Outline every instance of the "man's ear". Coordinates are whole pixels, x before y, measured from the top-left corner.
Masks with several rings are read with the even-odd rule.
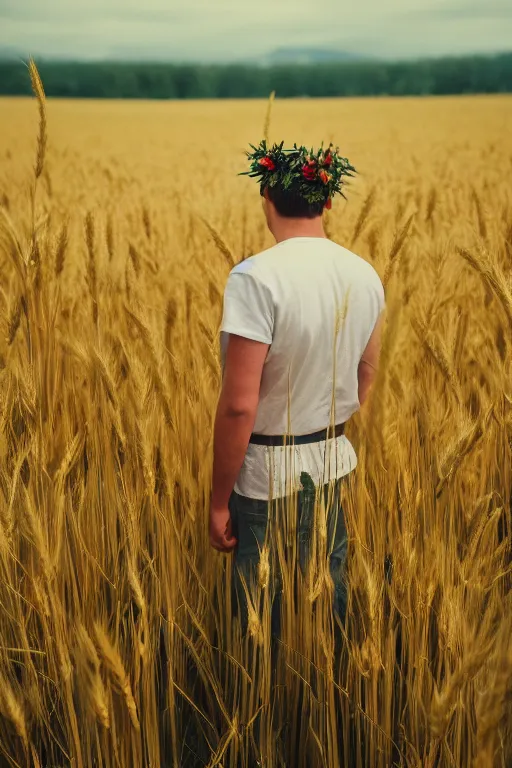
[[[331,210],[332,208],[332,198],[328,198],[328,199],[325,205],[325,209],[327,210]]]
[[[269,223],[271,214],[271,210],[273,206],[272,202],[269,196],[266,188],[263,193],[263,200],[262,200],[264,212],[267,219],[267,223]]]

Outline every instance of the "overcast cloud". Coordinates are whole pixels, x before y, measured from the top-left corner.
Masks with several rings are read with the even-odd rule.
[[[0,0],[0,49],[13,49],[22,54],[91,59],[110,58],[153,58],[175,60],[232,60],[259,57],[280,48],[295,47],[336,49],[358,54],[394,58],[511,50],[512,46],[512,0],[351,0],[345,3],[337,0],[232,0],[59,0]]]

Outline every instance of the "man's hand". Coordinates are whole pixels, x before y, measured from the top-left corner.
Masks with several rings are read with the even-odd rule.
[[[228,508],[214,508],[213,505],[210,509],[210,516],[209,529],[211,546],[219,552],[230,553],[235,547],[237,542],[232,533],[231,518],[230,513]]]

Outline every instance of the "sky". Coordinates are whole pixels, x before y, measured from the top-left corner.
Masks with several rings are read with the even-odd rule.
[[[429,56],[507,51],[512,49],[512,0],[316,0],[155,0],[0,0],[0,50],[10,49],[22,55],[82,59],[126,58],[135,59],[165,59],[175,61],[227,61],[259,58],[281,48],[310,48],[333,49],[365,56],[399,59]]]

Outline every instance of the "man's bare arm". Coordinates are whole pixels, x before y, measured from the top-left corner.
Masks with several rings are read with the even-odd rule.
[[[214,457],[212,491],[210,517],[210,535],[213,547],[228,552],[236,543],[230,534],[228,504],[237,478],[243,463],[256,418],[263,367],[270,346],[235,335],[230,335],[226,355],[223,385],[216,416],[214,435]]]
[[[365,402],[377,373],[379,365],[382,337],[382,333],[384,322],[384,311],[379,317],[376,324],[358,367],[358,387],[359,401],[361,405]]]

